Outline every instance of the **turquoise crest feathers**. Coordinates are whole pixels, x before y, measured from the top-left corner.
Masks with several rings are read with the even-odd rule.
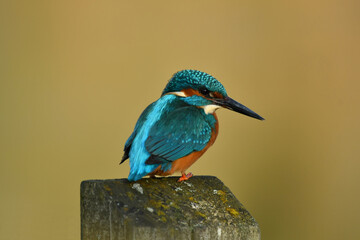
[[[209,74],[196,70],[183,70],[174,74],[172,78],[169,81],[162,93],[162,96],[166,94],[171,92],[175,92],[190,88],[195,90],[199,90],[201,88],[205,88],[212,92],[219,92],[222,96],[226,97],[227,93],[223,85],[215,78]]]

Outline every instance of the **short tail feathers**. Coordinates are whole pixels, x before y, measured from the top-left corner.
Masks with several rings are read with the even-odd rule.
[[[129,156],[127,152],[125,152],[120,163],[118,164],[121,164],[129,158]]]
[[[124,150],[124,154],[120,163],[118,164],[121,164],[126,160],[129,158],[129,154],[131,146],[131,144],[127,146],[125,146]]]

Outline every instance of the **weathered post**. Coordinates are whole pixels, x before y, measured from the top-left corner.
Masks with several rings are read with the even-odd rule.
[[[142,239],[187,239],[191,240],[204,239],[227,239],[260,240],[260,230],[256,221],[231,192],[218,178],[210,176],[195,176],[187,181],[178,183],[176,177],[160,178],[145,178],[135,182],[130,182],[126,179],[104,180],[89,180],[81,182],[81,234],[82,240],[103,239],[115,240]]]

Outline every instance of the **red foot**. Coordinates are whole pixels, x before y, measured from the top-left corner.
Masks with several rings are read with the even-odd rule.
[[[178,182],[181,182],[187,180],[193,176],[193,175],[191,172],[187,174],[183,173],[182,172],[182,176],[178,179]]]

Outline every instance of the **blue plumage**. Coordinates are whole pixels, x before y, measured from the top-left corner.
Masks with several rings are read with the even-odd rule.
[[[175,161],[196,152],[206,150],[213,134],[218,134],[214,130],[217,123],[213,112],[219,107],[224,107],[259,119],[263,119],[251,110],[229,98],[223,85],[210,75],[196,70],[186,70],[175,73],[165,88],[160,98],[146,108],[139,118],[133,132],[126,142],[124,150],[125,152],[121,163],[130,157],[130,173],[128,177],[129,181],[136,181],[144,176],[159,170],[166,172],[171,170]],[[183,176],[186,169],[182,169]]]
[[[212,76],[204,72],[199,71],[195,70],[183,70],[175,73],[163,91],[162,96],[167,93],[172,92],[180,91],[182,90],[191,88],[192,89],[198,90],[202,88],[205,88],[213,92],[218,92],[224,96],[227,96],[227,93],[223,85]]]
[[[131,170],[128,179],[131,181],[135,181],[152,172],[160,165],[162,165],[162,170],[166,171],[171,168],[171,162],[177,159],[187,155],[194,151],[199,151],[204,148],[210,139],[211,135],[211,130],[215,123],[215,118],[211,115],[206,117],[202,110],[189,105],[179,97],[174,95],[165,95],[148,107],[139,118],[133,133],[125,144],[125,148],[131,145],[131,149],[128,154],[131,160],[130,165]],[[157,162],[157,164],[146,164],[146,160],[152,155],[153,162]]]
[[[199,151],[203,149],[209,141],[211,137],[212,125],[206,120],[202,110],[191,106],[187,106],[174,110],[156,122],[149,132],[149,136],[145,143],[146,149],[154,155],[167,160],[165,161],[174,161],[194,151]]]

